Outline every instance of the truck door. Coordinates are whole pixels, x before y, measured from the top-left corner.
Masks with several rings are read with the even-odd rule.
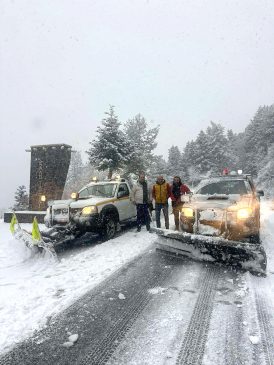
[[[121,183],[118,188],[117,196],[117,200],[115,204],[117,206],[119,213],[120,219],[121,221],[126,220],[137,215],[133,213],[132,205],[135,210],[136,210],[135,206],[130,202],[129,191],[129,189],[126,183]]]

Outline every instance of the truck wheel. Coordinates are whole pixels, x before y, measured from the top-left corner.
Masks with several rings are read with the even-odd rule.
[[[104,238],[108,240],[113,238],[115,236],[117,223],[115,219],[111,216],[107,216],[105,219],[105,222],[103,228],[103,234]]]
[[[258,232],[257,234],[255,234],[249,237],[249,239],[250,243],[255,244],[261,244],[260,235]]]

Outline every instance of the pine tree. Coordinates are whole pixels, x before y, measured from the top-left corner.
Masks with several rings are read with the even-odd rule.
[[[26,191],[26,187],[23,185],[22,185],[18,187],[15,193],[15,204],[13,208],[15,210],[26,210],[28,209],[28,205],[29,199],[28,195]]]
[[[244,152],[245,168],[245,172],[249,173],[253,175],[257,175],[258,171],[258,165],[259,161],[263,159],[265,153],[260,132],[261,132],[261,128],[263,124],[263,117],[262,108],[259,108],[253,119],[245,129],[244,140]]]
[[[121,123],[118,121],[118,117],[115,115],[113,106],[111,106],[109,111],[105,113],[107,117],[102,120],[102,128],[100,125],[97,129],[97,137],[90,143],[91,147],[87,153],[89,157],[89,162],[94,166],[100,171],[108,171],[108,178],[111,178],[114,171],[116,171],[124,167],[126,163],[130,160],[132,151],[124,133],[120,128]]]
[[[229,166],[230,160],[228,154],[228,145],[226,137],[224,133],[224,128],[221,124],[217,124],[211,121],[211,125],[207,128],[206,132],[208,139],[208,157],[207,155],[208,160],[209,168],[212,172],[217,173],[221,172],[225,167]]]
[[[187,142],[181,157],[182,161],[182,166],[184,166],[184,168],[185,172],[184,177],[186,180],[186,181],[190,181],[190,168],[194,167],[193,166],[197,169],[195,166],[195,165],[196,147],[195,143],[192,139],[191,141]]]
[[[171,147],[168,151],[168,156],[167,169],[169,177],[172,177],[176,175],[180,176],[182,172],[183,168],[182,167],[182,156],[178,146],[171,146]]]
[[[192,190],[201,180],[201,175],[200,173],[195,166],[191,165],[190,165],[188,169],[188,175],[189,173],[188,181],[191,187]]]
[[[80,151],[75,151],[72,155],[65,186],[64,191],[64,196],[70,196],[70,193],[78,191],[83,185],[83,172],[84,166],[81,155]]]
[[[127,121],[125,125],[124,131],[131,150],[131,154],[130,158],[126,164],[126,174],[133,173],[137,174],[141,171],[146,171],[152,162],[154,157],[153,152],[157,145],[156,139],[159,131],[159,126],[149,129],[146,120],[141,114],[137,114],[134,118]]]
[[[227,140],[227,152],[228,160],[227,166],[229,169],[230,170],[236,170],[241,168],[239,165],[239,155],[240,151],[238,151],[238,149],[239,145],[237,144],[238,140],[238,135],[235,133],[230,129],[227,132],[226,136]]]
[[[273,142],[274,138],[273,136],[274,130],[274,105],[269,106],[264,106],[259,107],[254,117],[246,128],[244,135],[244,160],[246,164],[246,168],[245,170],[253,175],[257,175],[264,157],[268,154],[268,149]]]
[[[158,155],[157,157],[157,155],[153,157],[153,160],[148,170],[147,175],[148,175],[150,180],[154,180],[160,175],[164,176],[168,175],[168,168],[167,163],[163,157],[164,156]]]
[[[210,154],[210,145],[211,141],[209,136],[207,132],[207,134],[202,130],[201,130],[198,135],[197,139],[195,141],[196,148],[195,149],[194,157],[193,166],[195,166],[195,170],[201,174],[204,174],[208,172],[211,168],[210,161],[209,162]]]
[[[261,165],[262,165],[258,173],[257,183],[259,187],[263,189],[267,198],[273,198],[274,196],[274,143],[272,143],[272,144],[269,148],[267,154],[263,160]]]

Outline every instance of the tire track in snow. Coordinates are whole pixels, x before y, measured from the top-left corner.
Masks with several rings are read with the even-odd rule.
[[[165,282],[177,264],[181,265],[181,259],[166,257],[157,253],[148,252],[139,256],[134,260],[119,270],[77,301],[60,315],[51,319],[48,323],[48,327],[35,333],[35,335],[17,346],[9,352],[0,357],[0,365],[13,365],[17,364],[32,365],[46,365],[97,364],[105,364],[152,297],[148,290]],[[67,331],[80,334],[76,344],[68,349],[61,346],[67,339]],[[118,299],[118,293],[125,293],[125,300]]]
[[[266,362],[267,365],[274,365],[274,358],[273,343],[274,345],[273,331],[271,327],[271,316],[269,312],[268,313],[268,308],[264,297],[260,290],[258,283],[256,283],[255,290],[255,299],[257,311],[259,328],[261,336],[262,344],[263,349]]]
[[[251,364],[250,360],[252,355],[248,349],[244,347],[246,340],[243,326],[244,318],[243,307],[239,308],[232,304],[232,308],[229,312],[226,323],[226,327],[225,334],[226,338],[225,355],[225,364],[230,365],[234,365]],[[253,364],[259,364],[257,361]],[[253,361],[254,359],[254,353],[253,355]]]
[[[82,365],[96,365],[105,364],[110,358],[120,343],[135,321],[151,299],[151,294],[149,294],[148,289],[156,288],[160,286],[167,277],[167,272],[163,271],[157,278],[150,281],[146,283],[142,290],[133,297],[132,297],[124,311],[122,316],[116,320],[112,327],[108,331],[105,337],[101,340],[93,344],[92,349],[84,357],[79,364]]]
[[[214,266],[209,266],[202,282],[200,292],[190,320],[189,325],[185,333],[183,343],[176,360],[176,365],[197,365],[202,363],[209,327],[214,301],[215,293],[216,293],[215,289],[217,285],[220,274],[220,269]]]

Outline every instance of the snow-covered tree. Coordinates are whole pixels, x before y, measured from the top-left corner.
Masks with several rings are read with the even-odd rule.
[[[90,163],[83,163],[80,151],[76,151],[72,156],[67,178],[63,194],[63,199],[69,199],[72,192],[78,192],[82,187],[91,182],[93,177],[97,177],[98,180],[103,180],[107,177],[106,173],[102,171],[98,171],[94,166],[90,165]]]
[[[225,128],[220,124],[211,122],[210,126],[205,131],[201,130],[196,139],[188,141],[181,155],[181,165],[184,169],[185,173],[182,174],[185,179],[189,181],[196,181],[200,178],[222,172],[226,166],[230,171],[241,169],[246,173],[250,173],[255,177],[258,173],[264,177],[266,172],[270,169],[271,164],[268,163],[269,150],[274,142],[274,105],[260,107],[252,120],[242,133],[235,133],[231,130],[225,132]],[[177,169],[178,174],[181,169]],[[174,150],[172,145],[171,150]]]
[[[206,177],[213,173],[218,173],[222,171],[224,167],[232,168],[231,164],[236,158],[233,161],[232,143],[230,144],[224,132],[224,128],[222,125],[211,122],[210,126],[206,129],[205,133],[202,129],[199,133],[196,139],[187,143],[182,154],[182,165],[186,167],[187,171],[184,176],[192,184],[196,184],[201,178]]]
[[[274,105],[259,107],[254,117],[246,128],[245,130],[243,144],[244,142],[244,159],[246,166],[245,171],[253,175],[257,175],[262,163],[263,159],[268,154],[268,149],[273,142],[274,138],[273,136],[274,132]]]
[[[22,185],[18,187],[15,193],[15,204],[13,208],[15,210],[26,210],[28,209],[29,199],[28,195],[26,191],[26,187],[23,185]]]
[[[163,157],[164,156],[159,155],[158,156],[154,156],[153,160],[147,172],[147,174],[150,180],[154,181],[155,180],[157,176],[162,175],[166,177],[167,177],[168,173],[168,168],[167,163]]]
[[[148,124],[145,119],[141,114],[137,114],[134,118],[129,120],[125,123],[124,132],[126,136],[128,143],[130,144],[131,154],[130,158],[126,164],[126,173],[128,174],[133,173],[137,174],[141,171],[146,171],[152,162],[153,160],[153,151],[157,145],[156,139],[159,131],[159,125],[153,128],[149,128]]]
[[[170,177],[174,177],[176,175],[181,176],[181,175],[183,171],[182,160],[182,156],[178,146],[171,146],[171,147],[168,151],[168,153],[167,170]]]
[[[193,155],[194,155],[196,149],[195,146],[195,142],[192,140],[187,142],[183,152],[183,157],[184,161],[187,165],[187,166],[191,165]]]
[[[228,167],[231,169],[229,170],[233,170],[237,171],[238,169],[242,169],[243,171],[242,161],[241,161],[244,151],[244,147],[242,142],[244,137],[243,133],[234,133],[230,128],[227,132],[227,150],[228,160],[230,161]]]
[[[201,175],[197,168],[194,166],[190,166],[188,169],[188,174],[189,174],[188,178],[188,182],[190,185],[191,189],[193,189],[201,180]]]
[[[206,134],[202,131],[198,134],[198,138],[194,141],[187,142],[182,155],[182,165],[184,168],[184,172],[183,176],[184,180],[192,183],[192,184],[198,180],[198,175],[200,179],[200,177],[204,172],[210,170],[209,164],[209,160],[204,145],[201,141],[204,138],[206,141]]]
[[[210,126],[208,127],[206,131],[208,139],[208,157],[209,167],[212,172],[217,173],[221,172],[225,167],[229,166],[230,160],[229,162],[227,140],[224,131],[224,127],[220,124],[215,123],[211,122]]]
[[[262,162],[260,170],[258,172],[258,177],[256,183],[257,181],[258,186],[264,190],[266,197],[270,197],[273,198],[274,196],[274,141],[273,144],[269,147],[267,155],[265,157]]]
[[[81,153],[80,151],[75,151],[72,155],[70,164],[64,190],[64,195],[66,196],[70,196],[71,192],[73,192],[78,191],[81,186],[83,186],[83,177],[84,165],[82,160]]]
[[[102,120],[102,126],[97,127],[97,137],[90,143],[91,147],[90,147],[89,151],[87,151],[91,165],[95,166],[99,171],[108,171],[108,178],[111,178],[114,171],[116,171],[125,166],[126,163],[130,160],[132,151],[124,133],[120,128],[121,124],[118,119],[114,112],[114,107],[110,105],[110,110],[105,113],[107,117]]]
[[[196,141],[195,142],[196,146],[194,154],[192,161],[193,166],[195,166],[195,170],[201,173],[202,174],[207,172],[211,170],[212,167],[210,162],[211,142],[212,144],[209,134],[204,132],[205,131],[201,130],[197,137]]]

